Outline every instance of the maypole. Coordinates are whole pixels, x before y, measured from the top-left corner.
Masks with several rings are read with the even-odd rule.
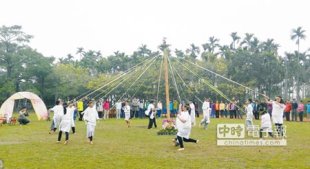
[[[164,73],[165,77],[164,75],[165,83],[165,89],[166,101],[167,117],[168,121],[170,121],[170,110],[169,106],[170,102],[169,95],[169,87],[168,72],[168,58],[169,52],[168,50],[170,49],[166,48],[165,47],[163,56],[164,64],[164,71],[165,71]]]

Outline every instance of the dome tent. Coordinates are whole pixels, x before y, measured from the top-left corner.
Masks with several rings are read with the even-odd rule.
[[[29,92],[17,92],[8,98],[1,106],[0,111],[0,115],[3,116],[7,115],[5,116],[8,118],[12,117],[13,110],[14,108],[15,100],[24,99],[29,99],[31,102],[33,108],[37,116],[38,120],[45,119],[47,119],[48,113],[47,109],[45,104],[40,97],[33,93]]]

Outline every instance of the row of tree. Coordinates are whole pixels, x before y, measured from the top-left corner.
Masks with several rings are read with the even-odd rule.
[[[243,99],[247,97],[256,97],[258,93],[265,93],[270,96],[281,95],[288,99],[309,97],[310,69],[309,51],[300,51],[299,47],[302,40],[306,38],[305,31],[299,27],[292,31],[291,39],[296,41],[297,51],[286,52],[283,57],[278,54],[279,45],[272,38],[262,42],[252,34],[246,33],[243,38],[234,32],[230,35],[232,40],[230,44],[221,44],[218,38],[210,37],[207,42],[201,45],[190,44],[189,48],[184,50],[176,49],[170,52],[172,66],[181,73],[183,80],[175,75],[175,80],[184,97],[191,99],[196,95],[201,98],[209,96],[215,99],[222,99],[218,93],[201,82],[208,81],[229,98],[236,97]],[[33,49],[28,44],[33,37],[22,31],[22,26],[1,26],[0,31],[0,101],[4,100],[14,92],[27,90],[39,94],[46,102],[51,103],[57,98],[73,98],[86,92],[94,90],[107,83],[132,67],[150,58],[162,55],[162,50],[169,47],[165,40],[156,51],[149,50],[146,45],[142,45],[130,55],[117,51],[112,55],[104,57],[100,51],[86,50],[82,47],[78,48],[75,54],[69,54],[64,57],[47,57]],[[159,58],[154,64],[139,80],[138,85],[133,85],[127,94],[147,98],[154,98],[158,95],[163,98],[163,87],[158,88],[163,82],[159,78],[161,63]],[[113,86],[117,86],[111,94],[122,95],[135,80],[143,69],[138,69],[127,76],[127,80],[120,78],[124,83],[119,86],[118,81],[93,93],[99,97],[104,96]],[[195,66],[189,63],[192,62],[251,88],[253,91],[244,88],[229,82],[216,75]],[[189,62],[182,62],[200,76],[198,77],[182,68],[178,62],[183,59]],[[171,84],[171,92],[172,98],[177,98],[176,86]],[[170,78],[171,82],[173,76],[172,71]],[[184,79],[186,84],[182,85]]]

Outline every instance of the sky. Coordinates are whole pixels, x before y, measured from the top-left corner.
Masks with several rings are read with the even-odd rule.
[[[0,26],[21,25],[26,33],[34,36],[29,45],[46,56],[63,57],[70,53],[75,54],[79,46],[87,50],[100,50],[104,56],[110,55],[117,51],[132,54],[141,44],[145,44],[152,50],[157,50],[164,36],[172,49],[176,48],[184,50],[192,43],[200,46],[207,41],[210,36],[214,36],[220,40],[220,44],[231,44],[230,32],[237,32],[242,38],[247,33],[252,33],[262,41],[272,37],[280,45],[279,52],[282,56],[285,51],[291,52],[297,49],[295,43],[289,39],[292,29],[301,26],[306,30],[306,35],[310,36],[310,1],[306,0],[26,0],[0,0]],[[301,42],[301,51],[310,48],[310,41],[308,37],[306,40]]]

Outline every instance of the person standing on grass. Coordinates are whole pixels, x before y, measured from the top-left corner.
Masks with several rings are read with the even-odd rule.
[[[235,107],[238,120],[239,119],[243,119],[243,117],[241,116],[243,116],[241,111],[240,108],[241,105],[239,105],[239,99],[236,103],[236,107]],[[254,111],[253,110],[253,112],[254,112]]]
[[[211,111],[209,99],[205,99],[205,102],[204,100],[202,108],[203,114],[203,118],[200,123],[200,125],[203,125],[204,129],[207,129],[207,127],[210,122],[210,115]]]
[[[146,111],[149,115],[149,120],[148,129],[151,129],[153,126],[154,125],[156,129],[157,127],[156,120],[155,115],[156,117],[156,110],[154,105],[154,101],[150,101],[150,105],[149,103],[147,110]]]
[[[236,119],[237,118],[236,105],[236,101],[233,99],[230,105],[231,117],[229,118],[235,118]]]
[[[79,121],[82,121],[82,115],[83,117],[82,113],[84,110],[84,102],[82,100],[78,100],[77,103],[77,110],[79,114]]]
[[[116,109],[116,119],[120,119],[121,117],[121,115],[122,103],[119,99],[119,101],[117,101],[115,105]]]
[[[293,99],[292,106],[292,121],[297,121],[297,112],[298,104],[296,100],[297,99]]]
[[[99,115],[98,114],[99,118],[103,118],[103,99],[100,98],[97,103],[96,105],[97,111]]]
[[[122,109],[124,109],[125,119],[128,129],[130,126],[130,107],[127,101],[126,100],[124,108]]]
[[[219,118],[220,109],[219,105],[220,106],[219,102],[217,100],[215,103],[215,110],[216,118]]]
[[[157,106],[157,117],[161,117],[163,106],[161,101],[158,101]]]
[[[141,99],[139,103],[139,118],[143,118],[144,117],[143,113],[144,115],[144,100]]]
[[[66,112],[67,110],[67,113],[71,114],[72,118],[71,119],[71,126],[72,132],[74,135],[76,131],[75,128],[75,124],[74,113],[76,112],[76,108],[74,103],[70,102],[68,106]]]
[[[224,113],[225,107],[225,103],[224,105],[223,101],[221,101],[219,106],[220,114],[221,118],[224,118],[225,117]]]
[[[275,99],[275,101],[269,101],[268,97],[266,95],[266,99],[265,97],[267,103],[272,104],[272,120],[276,127],[277,133],[279,136],[283,136],[283,115],[285,107],[286,107],[283,100],[281,96],[277,96]]]
[[[109,119],[109,114],[110,106],[110,102],[108,100],[107,98],[103,105],[104,113],[104,119]]]
[[[298,114],[300,123],[301,122],[303,122],[304,107],[305,107],[303,103],[302,102],[301,100],[300,103],[299,102],[297,110]]]
[[[189,114],[189,109],[190,109],[189,105],[184,105],[186,106],[182,106],[182,108],[181,112],[177,114],[176,123],[177,128],[178,130],[177,135],[177,139],[180,146],[179,151],[183,151],[184,150],[184,146],[183,141],[186,142],[190,142],[197,143],[200,141],[190,138],[191,127],[191,118]]]
[[[308,120],[310,120],[310,102],[309,100],[307,106],[306,104],[307,116]]]
[[[195,113],[196,111],[195,110],[195,106],[193,102],[191,100],[190,106],[189,104],[190,108],[190,112],[191,120],[191,125],[194,126],[196,125]]]
[[[72,126],[72,122],[74,110],[74,108],[72,108],[72,104],[71,102],[67,108],[67,106],[66,102],[63,106],[64,110],[64,114],[61,120],[59,127],[59,131],[57,143],[59,143],[61,140],[62,135],[63,131],[65,134],[65,138],[66,136],[64,144],[67,144],[69,139],[69,132]]]
[[[132,113],[133,113],[132,117],[134,118],[138,117],[139,105],[139,99],[135,98],[133,98],[132,103]]]
[[[82,113],[84,114],[83,118],[86,123],[87,127],[87,138],[89,139],[89,143],[92,144],[93,144],[93,139],[95,132],[96,121],[99,119],[98,114],[95,107],[94,108],[94,103],[93,101],[89,101],[88,106],[84,112]]]
[[[53,120],[51,125],[51,129],[49,133],[50,135],[53,131],[54,134],[61,121],[61,119],[64,114],[64,109],[62,103],[62,101],[61,100],[57,100],[55,104],[57,104],[54,107],[49,110],[49,111],[53,111],[54,113]]]
[[[288,99],[286,102],[286,106],[284,112],[285,118],[286,116],[286,121],[290,121],[290,114],[292,107],[292,105]]]
[[[266,110],[264,110],[263,112],[262,110],[261,123],[260,134],[260,138],[262,138],[262,135],[263,131],[267,131],[269,135],[269,136],[273,137],[272,131],[271,118],[269,112],[268,114]]]
[[[259,120],[259,113],[257,107],[258,109],[258,100],[256,100],[252,102],[253,109],[253,113],[255,120]]]
[[[246,103],[247,107],[246,105],[246,129],[249,130],[249,129],[253,124],[253,116],[254,118],[253,112],[253,108],[252,99],[248,99]]]

